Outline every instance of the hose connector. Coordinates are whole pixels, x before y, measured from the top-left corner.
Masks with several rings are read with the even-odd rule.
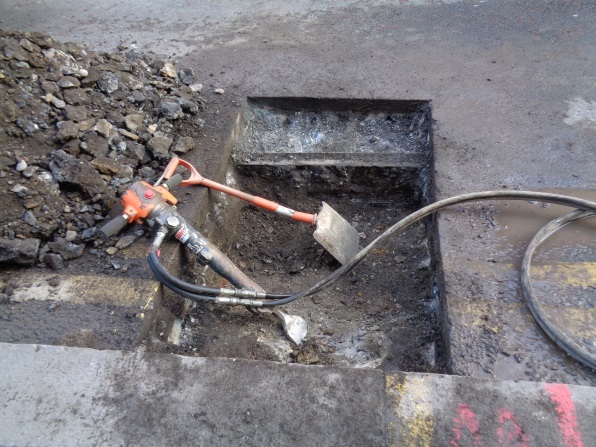
[[[152,245],[152,250],[157,250],[163,242],[166,236],[167,236],[167,233],[168,232],[164,231],[163,227],[160,227],[156,233]]]
[[[236,305],[240,305],[248,307],[263,307],[263,301],[258,300],[254,300],[235,298],[221,297],[219,296],[215,298],[215,303],[219,304],[223,304],[232,306]]]

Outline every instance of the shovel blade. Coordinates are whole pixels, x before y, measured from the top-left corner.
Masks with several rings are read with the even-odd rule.
[[[323,201],[321,210],[317,216],[316,227],[313,237],[336,259],[342,264],[346,263],[358,253],[360,237],[356,229],[331,207]]]
[[[278,309],[276,309],[272,312],[279,317],[282,323],[283,328],[286,335],[291,341],[297,345],[299,345],[307,334],[308,326],[306,321],[301,317],[296,315],[292,315],[286,314]]]

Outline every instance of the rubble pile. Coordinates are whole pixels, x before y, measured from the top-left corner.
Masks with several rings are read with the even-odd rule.
[[[96,230],[116,202],[116,197],[136,180],[154,181],[166,160],[174,153],[184,153],[194,148],[204,120],[200,117],[205,104],[200,95],[203,86],[196,82],[192,68],[176,67],[173,62],[160,60],[123,46],[116,54],[92,51],[79,44],[61,43],[41,33],[0,32],[0,183],[2,194],[0,201],[0,262],[46,266],[56,269],[83,255],[87,243],[95,251],[103,243],[95,238]]]

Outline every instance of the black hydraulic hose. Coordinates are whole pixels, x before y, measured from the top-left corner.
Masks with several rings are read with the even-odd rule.
[[[522,264],[521,272],[522,288],[525,299],[530,310],[536,321],[548,336],[560,347],[571,356],[580,362],[589,367],[596,370],[596,356],[591,353],[578,344],[570,337],[564,333],[553,324],[535,296],[534,290],[532,285],[530,273],[532,257],[537,248],[549,237],[554,233],[566,225],[577,220],[596,216],[594,213],[577,210],[564,216],[551,221],[536,234],[530,243],[525,253]]]
[[[160,262],[155,248],[152,247],[148,257],[148,262],[153,273],[157,276],[164,278],[167,282],[172,284],[178,288],[184,290],[194,293],[211,296],[216,296],[220,293],[220,289],[192,284],[181,280],[167,271]]]
[[[182,291],[187,292],[182,295],[190,299],[203,301],[207,300],[212,301],[214,297],[220,295],[221,291],[219,288],[201,286],[187,282],[169,273],[161,263],[157,251],[157,247],[152,247],[148,256],[148,262],[151,269],[158,280],[175,292]],[[280,299],[289,296],[281,294],[266,294],[265,299]]]
[[[215,296],[204,295],[193,293],[178,287],[172,279],[177,279],[163,268],[162,263],[157,262],[160,268],[155,268],[156,266],[151,258],[151,255],[158,256],[153,250],[149,257],[149,264],[157,280],[174,292],[186,298],[196,301],[212,302],[215,300]]]
[[[517,200],[533,200],[563,205],[577,208],[581,210],[596,212],[596,203],[582,199],[558,194],[534,192],[530,191],[486,191],[460,195],[442,200],[426,206],[404,218],[386,230],[356,255],[347,263],[327,276],[311,287],[284,298],[265,302],[265,306],[274,306],[283,305],[305,296],[312,295],[333,284],[353,270],[375,247],[406,227],[442,209],[450,206],[474,201],[506,199]]]

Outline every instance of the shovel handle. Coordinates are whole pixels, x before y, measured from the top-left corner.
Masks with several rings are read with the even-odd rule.
[[[190,163],[175,157],[169,161],[164,172],[163,178],[168,179],[172,176],[179,165],[183,166],[190,171],[190,177],[180,183],[180,186],[199,185],[207,187],[246,201],[266,210],[278,213],[289,217],[293,220],[314,225],[316,224],[317,215],[296,211],[261,197],[252,195],[230,187],[202,177],[194,167]]]

